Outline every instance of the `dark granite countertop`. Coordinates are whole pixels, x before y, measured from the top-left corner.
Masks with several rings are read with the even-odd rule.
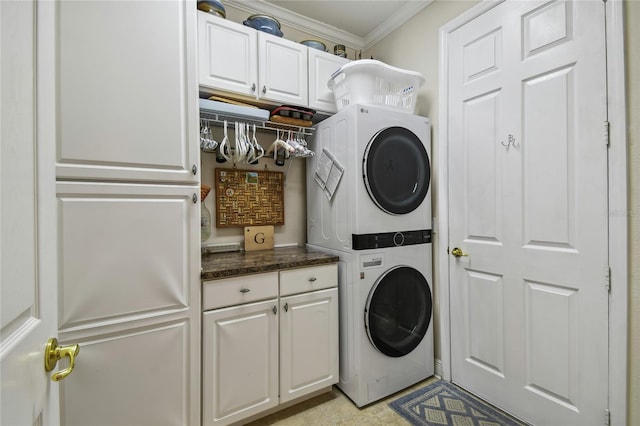
[[[312,249],[304,247],[292,246],[290,247],[280,247],[269,250],[264,250],[247,252],[243,251],[220,253],[213,253],[203,254],[201,259],[202,265],[201,279],[204,281],[250,274],[268,272],[292,268],[334,263],[338,262],[339,257]]]

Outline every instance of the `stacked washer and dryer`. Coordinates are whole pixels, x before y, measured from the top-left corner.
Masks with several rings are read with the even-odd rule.
[[[432,272],[430,162],[430,124],[427,118],[380,106],[351,104],[317,125],[311,148],[318,154],[307,160],[307,238],[309,246],[339,256],[340,370],[339,387],[359,408],[412,385],[434,374],[434,361],[432,307]],[[328,156],[343,168],[343,175],[330,198],[315,178],[319,161]]]

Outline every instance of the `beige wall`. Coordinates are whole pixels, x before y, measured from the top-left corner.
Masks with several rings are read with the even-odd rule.
[[[628,425],[640,425],[640,419],[640,359],[640,209],[640,173],[639,169],[640,161],[640,29],[638,22],[640,15],[640,2],[633,0],[625,0],[625,25],[626,29],[625,40],[627,102],[628,153],[629,175],[629,237],[630,241],[629,260],[630,264],[629,319],[629,368],[628,372],[629,382],[628,408],[629,414]]]

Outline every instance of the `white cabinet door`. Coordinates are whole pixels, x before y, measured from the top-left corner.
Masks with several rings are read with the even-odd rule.
[[[58,128],[46,131],[57,131],[57,177],[68,179],[103,179],[123,181],[165,181],[185,183],[199,183],[199,175],[192,170],[199,165],[198,119],[196,57],[196,11],[192,1],[139,2],[133,1],[70,1],[57,3],[56,43],[58,56],[57,83]]]
[[[329,386],[338,382],[339,373],[338,332],[338,288],[324,290],[281,298],[280,305],[280,403],[286,402],[308,393]]]
[[[194,337],[194,322],[190,319],[174,315],[165,317],[163,321],[145,319],[129,323],[126,327],[106,326],[96,330],[77,331],[72,333],[60,333],[74,336],[60,341],[79,343],[80,352],[74,372],[61,384],[60,396],[61,402],[61,424],[71,426],[133,425],[144,426],[199,425],[199,412],[193,412],[194,399],[198,397],[199,381],[193,383],[191,379],[192,370],[198,367],[199,358],[192,356]]]
[[[205,312],[203,316],[203,359],[202,363],[203,385],[202,393],[203,415],[202,425],[225,425],[248,417],[278,405],[278,317],[277,298],[267,301]]]
[[[57,182],[59,335],[61,343],[80,343],[81,351],[75,371],[61,386],[61,421],[67,425],[133,424],[144,425],[200,424],[199,390],[200,386],[200,312],[199,274],[198,187],[120,183]]]
[[[138,318],[142,315],[156,315],[184,309],[200,299],[197,286],[189,287],[193,281],[199,281],[199,237],[198,224],[199,208],[192,198],[195,193],[199,198],[199,188],[186,186],[68,182],[58,182],[57,187],[58,208],[59,296],[60,303],[59,330],[65,331],[110,323],[120,323]]]
[[[255,29],[245,26],[199,11],[198,16],[198,38],[199,84],[204,87],[228,91],[248,96],[256,96],[258,78],[257,57],[257,33]]]
[[[285,104],[298,105],[308,105],[308,81],[307,46],[287,40],[262,32],[258,32],[258,42],[259,96],[263,99]]]
[[[334,113],[338,111],[337,110],[333,93],[328,87],[328,83],[330,76],[344,64],[350,62],[349,60],[317,49],[308,48],[308,73],[309,107],[322,111]]]

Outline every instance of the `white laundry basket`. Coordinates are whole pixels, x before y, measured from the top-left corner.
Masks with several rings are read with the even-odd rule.
[[[333,91],[338,111],[349,105],[358,103],[372,105],[383,105],[409,113],[415,113],[417,90],[424,84],[425,79],[420,73],[393,67],[377,60],[366,59],[353,61],[344,65],[332,74],[328,82],[329,89]]]

